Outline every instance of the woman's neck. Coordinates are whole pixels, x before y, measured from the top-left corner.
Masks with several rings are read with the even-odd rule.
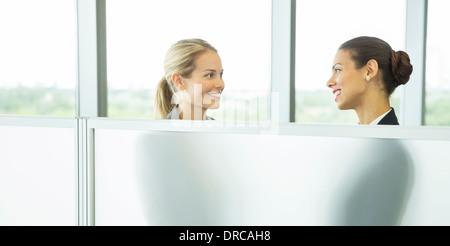
[[[180,118],[180,119],[185,120],[205,120],[206,116],[206,109],[204,109],[201,107],[196,106],[191,104],[180,104],[178,107]]]
[[[363,103],[357,107],[353,108],[356,112],[359,119],[360,124],[367,125],[372,122],[380,116],[390,110],[391,107],[389,102],[389,98],[384,95],[378,93],[376,94],[369,95]]]

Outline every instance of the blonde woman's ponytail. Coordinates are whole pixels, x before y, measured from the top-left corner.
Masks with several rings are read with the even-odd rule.
[[[163,77],[158,84],[157,87],[155,99],[155,118],[158,119],[165,119],[172,109],[176,106],[171,104],[171,100],[174,93],[167,81],[165,77]]]

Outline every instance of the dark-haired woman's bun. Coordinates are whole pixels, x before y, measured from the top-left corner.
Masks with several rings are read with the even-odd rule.
[[[392,50],[392,55],[391,59],[392,65],[392,71],[394,78],[394,82],[397,86],[406,84],[409,80],[413,70],[413,66],[411,65],[409,56],[406,52],[402,51],[397,51]]]

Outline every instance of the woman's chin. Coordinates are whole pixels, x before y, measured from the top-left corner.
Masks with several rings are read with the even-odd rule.
[[[205,105],[204,108],[211,109],[216,109],[220,108],[220,103],[215,103],[211,105]]]
[[[337,108],[340,110],[346,110],[351,109],[346,106],[347,105],[342,104],[337,104]]]

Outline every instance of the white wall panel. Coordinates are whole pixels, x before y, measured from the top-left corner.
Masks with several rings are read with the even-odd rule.
[[[0,225],[77,225],[77,177],[75,153],[75,128],[69,128],[31,127],[17,126],[0,126]]]
[[[95,195],[95,225],[448,225],[450,217],[450,177],[450,141],[445,140],[403,139],[308,136],[158,131],[135,131],[104,129],[95,129]]]

